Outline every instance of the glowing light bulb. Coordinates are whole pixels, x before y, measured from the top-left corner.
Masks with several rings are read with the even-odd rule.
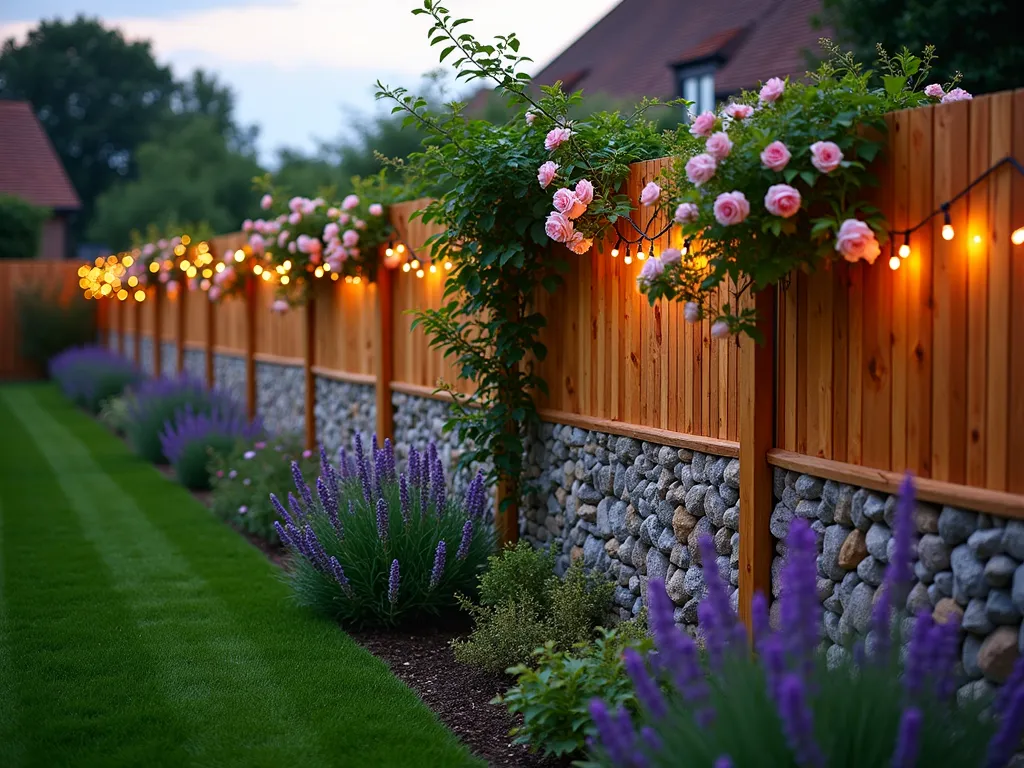
[[[104,284],[100,290],[101,294],[105,296],[109,294],[113,288],[108,284]]]
[[[353,283],[357,285],[361,283],[361,277],[357,275],[353,279]]]
[[[190,236],[186,234],[181,236],[181,245],[186,246],[190,244],[191,240]]]
[[[319,278],[323,277],[324,273],[324,272],[323,268],[318,266],[314,271],[315,277]]]
[[[290,279],[288,275],[283,275],[280,280],[280,281],[282,285],[286,285],[288,284]]]
[[[331,273],[331,277],[332,281],[337,281],[339,278],[339,274],[335,272]]]
[[[130,267],[134,263],[134,259],[129,255],[125,255],[122,261],[123,267]]]
[[[944,224],[941,231],[942,238],[947,241],[951,241],[955,235],[954,227],[950,224]]]
[[[445,261],[444,264],[444,268],[446,271],[450,271],[453,267],[453,263],[449,261]]]
[[[208,279],[212,277],[214,273],[211,269],[207,268],[203,268],[202,275],[204,279]]]
[[[909,244],[903,243],[899,248],[898,253],[900,258],[904,259],[910,256],[911,250]]]
[[[233,257],[235,261],[240,263],[244,260],[245,256],[244,251],[240,250],[236,250]]]
[[[134,287],[138,285],[138,278],[134,275],[129,277],[127,283],[129,287]]]
[[[632,256],[627,253],[623,260],[626,265],[630,265],[632,262]]]
[[[104,266],[106,260],[102,257],[97,257],[94,262],[96,267],[100,267]]]
[[[222,262],[218,262],[215,267],[215,272],[220,273],[224,271],[226,267],[224,263]]]
[[[269,281],[271,278],[271,273],[268,271],[263,271],[262,274],[262,279],[265,281]]]
[[[186,250],[184,245],[178,244],[174,249],[174,254],[177,256],[183,256]]]
[[[152,262],[149,266],[149,270],[151,273],[155,273],[159,271],[160,267],[160,264],[156,262]]]
[[[402,268],[403,272],[409,272],[411,268],[410,264],[407,262],[403,264]]]
[[[188,260],[182,260],[179,266],[181,271],[187,272],[191,265]]]
[[[420,268],[420,264],[419,260],[414,258],[411,263],[412,270],[413,269],[418,269]]]
[[[323,265],[323,271],[326,272],[330,272],[331,270],[331,266],[329,262],[328,262]]]
[[[890,269],[895,270],[899,269],[901,263],[901,259],[897,256],[892,256],[889,260],[889,265]]]
[[[616,259],[619,255],[619,249],[614,247],[611,251],[611,256]]]
[[[282,265],[284,270],[287,271],[291,269],[292,268],[292,264],[291,260],[285,260]]]
[[[646,253],[642,251],[638,251],[636,255],[636,258],[641,261],[645,260],[647,257]]]
[[[278,265],[276,268],[276,272],[281,275],[285,274],[286,270],[283,265]]]
[[[188,269],[189,270],[185,274],[190,278],[195,278],[197,274],[197,269],[193,266]]]
[[[134,297],[137,302],[142,302],[145,298],[145,293],[142,289],[135,291]]]
[[[405,245],[401,243],[397,245],[396,250],[399,254],[404,253],[406,249]]]
[[[973,236],[973,240],[974,244],[979,244],[983,241],[982,240],[981,236],[977,234]]]
[[[1011,242],[1015,245],[1020,245],[1024,244],[1024,227],[1015,230],[1011,235]]]
[[[385,252],[386,257],[392,257],[394,254],[394,249],[390,247],[388,247]]]
[[[253,266],[253,273],[258,276],[262,274],[264,270],[262,266],[262,265],[257,264]]]
[[[432,263],[429,267],[429,270],[431,274],[436,274],[437,270],[437,269],[436,265]]]
[[[347,284],[352,284],[352,276],[348,274],[345,278],[346,285]]]
[[[126,299],[128,295],[128,292],[124,289],[120,289],[117,294],[117,298],[122,301]]]
[[[417,269],[416,274],[417,278],[423,278],[425,273],[423,269]]]

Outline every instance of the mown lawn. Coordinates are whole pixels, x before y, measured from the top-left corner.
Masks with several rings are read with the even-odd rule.
[[[288,589],[262,554],[217,520],[185,491],[130,454],[123,444],[45,385],[0,386],[0,766],[360,766],[482,766],[410,691],[379,662],[335,627],[290,604]]]

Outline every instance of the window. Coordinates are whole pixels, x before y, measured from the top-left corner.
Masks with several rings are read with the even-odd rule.
[[[696,67],[679,68],[678,73],[679,90],[681,97],[693,103],[690,109],[690,117],[715,109],[715,93],[714,72],[715,68],[713,64],[706,64]]]

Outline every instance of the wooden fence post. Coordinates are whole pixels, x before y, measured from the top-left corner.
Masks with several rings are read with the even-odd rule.
[[[207,297],[207,304],[205,312],[206,320],[205,368],[205,374],[207,386],[212,389],[216,385],[215,366],[214,348],[215,342],[215,303]]]
[[[152,328],[152,353],[154,377],[158,378],[162,376],[162,334],[163,324],[162,311],[163,295],[159,283],[155,288],[153,304],[153,310],[154,316]],[[183,287],[179,289],[179,295],[186,289]]]
[[[247,278],[245,297],[245,316],[246,338],[245,345],[246,399],[247,412],[250,419],[254,419],[257,413],[255,360],[256,326],[257,280],[251,273]]]
[[[180,376],[184,371],[184,343],[186,332],[186,304],[188,291],[179,291],[177,309],[176,358],[175,364],[177,373]]]
[[[754,595],[759,592],[769,599],[771,594],[771,564],[774,552],[774,545],[770,529],[770,518],[773,506],[772,469],[767,462],[767,453],[774,445],[775,369],[776,288],[772,287],[759,292],[746,301],[757,310],[757,326],[764,340],[760,345],[746,335],[740,341],[739,437],[740,441],[740,532],[739,615],[749,631],[752,627],[752,604]]]
[[[133,358],[137,366],[141,369],[141,333],[142,307],[144,302],[135,301],[135,318],[133,338]]]
[[[126,302],[132,300],[130,297],[128,300],[118,302],[117,318],[118,340],[117,348],[119,355],[124,356],[125,352],[125,338],[126,315],[128,310]]]
[[[303,366],[304,370],[305,400],[305,443],[307,449],[313,450],[317,443],[315,410],[316,400],[314,367],[315,363],[316,329],[316,308],[315,283],[311,288],[310,294],[305,309],[305,338]]]
[[[395,441],[394,428],[394,417],[391,390],[393,375],[394,346],[393,341],[393,286],[394,282],[392,270],[382,265],[378,268],[376,288],[377,296],[377,319],[375,344],[376,408],[376,433],[380,442],[387,438]]]

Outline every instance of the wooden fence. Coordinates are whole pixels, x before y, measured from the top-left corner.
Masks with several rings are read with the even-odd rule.
[[[536,297],[548,324],[541,335],[550,352],[538,369],[551,391],[538,401],[545,420],[741,458],[741,608],[749,619],[749,596],[770,586],[772,466],[892,492],[906,467],[918,475],[921,498],[1024,519],[1024,473],[1015,470],[1024,451],[1024,248],[1011,245],[1010,232],[1024,224],[1024,181],[1005,166],[950,209],[956,238],[940,238],[941,216],[913,234],[910,256],[890,270],[888,246],[874,265],[837,263],[814,274],[794,274],[787,285],[745,299],[759,307],[764,346],[744,339],[712,339],[707,322],[686,325],[680,305],[662,302],[651,308],[634,283],[642,265],[601,253],[569,257],[570,271],[558,295]],[[311,308],[278,315],[268,312],[272,287],[258,280],[251,296],[210,307],[199,293],[186,297],[184,313],[164,310],[161,329],[165,339],[247,359],[248,401],[255,408],[254,360],[304,365],[309,382],[314,374],[377,385],[378,433],[391,434],[391,392],[433,397],[440,379],[469,392],[450,364],[411,323],[410,309],[440,306],[445,270],[423,275],[383,269],[376,285],[319,280]],[[916,224],[1003,156],[1024,157],[1024,90],[893,114],[878,200],[897,231]],[[152,333],[159,300],[139,305],[120,304],[112,320],[114,329]],[[417,253],[432,231],[410,215],[422,203],[413,201],[390,210],[402,241]],[[668,164],[663,159],[635,165],[626,189],[632,198]],[[307,385],[307,438],[314,441],[313,387]],[[241,245],[240,234],[214,239],[217,254]],[[670,246],[675,233],[663,237],[656,250]]]

